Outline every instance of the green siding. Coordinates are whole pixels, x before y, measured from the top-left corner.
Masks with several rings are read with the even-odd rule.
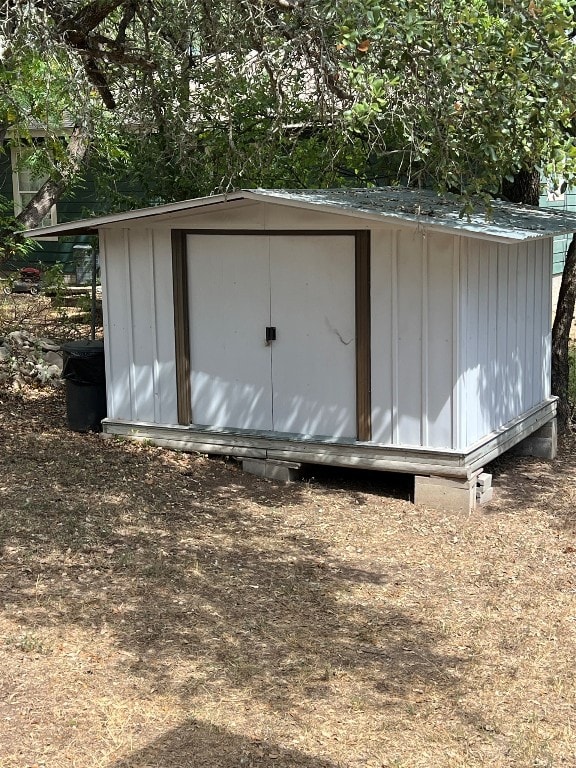
[[[95,198],[94,184],[88,180],[63,197],[57,204],[57,210],[58,222],[77,220],[102,212],[102,207]],[[65,272],[74,272],[75,268],[72,249],[75,244],[89,242],[94,239],[84,235],[62,238],[58,240],[38,241],[33,255],[36,260],[47,266],[60,262],[64,264]]]
[[[572,237],[568,235],[564,235],[554,238],[553,265],[553,275],[557,275],[562,273],[564,267],[567,250]],[[561,200],[550,201],[546,194],[542,195],[540,202],[541,207],[549,207],[571,211],[576,211],[576,188],[568,188]]]
[[[75,269],[73,257],[73,245],[80,243],[92,242],[89,236],[84,235],[75,237],[61,238],[59,240],[35,241],[35,247],[24,260],[2,265],[3,270],[10,270],[17,269],[27,264],[31,265],[40,263],[46,266],[50,266],[58,262],[63,263],[65,271],[73,273]],[[98,199],[94,182],[89,177],[60,200],[57,205],[58,223],[62,222],[76,220],[107,211],[105,201]],[[11,200],[13,196],[12,172],[9,152],[0,155],[0,193],[6,198]]]

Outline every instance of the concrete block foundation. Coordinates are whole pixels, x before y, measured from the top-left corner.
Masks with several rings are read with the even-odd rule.
[[[535,432],[513,447],[511,451],[514,455],[523,456],[529,456],[546,459],[554,459],[557,454],[557,419],[554,418]]]
[[[274,480],[281,483],[289,483],[297,479],[301,464],[299,463],[278,460],[250,458],[241,459],[242,470],[266,479]]]
[[[471,479],[457,479],[438,476],[415,476],[414,503],[432,508],[460,514],[468,514],[475,509],[477,501],[477,473]]]

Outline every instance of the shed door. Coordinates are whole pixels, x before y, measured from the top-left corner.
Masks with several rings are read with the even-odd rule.
[[[354,240],[353,236],[219,235],[190,235],[188,239],[192,412],[194,424],[216,427],[355,438],[356,434],[355,381],[355,333]],[[266,342],[266,328],[270,337],[275,335],[275,340]]]

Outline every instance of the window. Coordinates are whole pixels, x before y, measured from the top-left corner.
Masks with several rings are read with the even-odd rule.
[[[46,175],[37,174],[26,165],[27,156],[30,156],[33,150],[26,148],[12,148],[11,153],[13,188],[14,210],[16,216],[22,211],[49,177]],[[57,224],[57,213],[56,206],[52,206],[51,211],[44,218],[39,226],[49,226],[53,224]]]

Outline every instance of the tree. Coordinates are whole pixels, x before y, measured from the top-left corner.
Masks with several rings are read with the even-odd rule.
[[[559,399],[558,418],[562,431],[566,431],[569,427],[572,413],[569,401],[569,381],[570,373],[569,358],[570,336],[576,301],[576,234],[570,243],[567,253],[553,326],[552,339],[552,391]]]
[[[462,193],[464,212],[468,196],[481,195],[488,207],[494,194],[536,203],[540,175],[575,177],[576,54],[573,5],[566,0],[389,0],[145,0],[0,0],[1,17],[0,40],[9,41],[0,51],[0,128],[25,141],[27,120],[40,119],[50,127],[43,160],[51,182],[24,217],[30,226],[90,161],[111,200],[120,169],[137,182],[140,198],[119,202],[139,205],[245,186],[316,186],[381,183],[417,185]],[[65,112],[76,126],[70,138],[56,135]]]
[[[11,33],[11,51],[34,50],[43,61],[52,60],[71,88],[74,113],[94,121],[96,113],[111,112],[127,143],[129,165],[142,156],[168,171],[154,177],[161,181],[193,175],[204,188],[227,188],[270,175],[279,155],[285,163],[279,177],[288,174],[290,152],[312,137],[305,159],[318,158],[315,176],[320,184],[347,173],[358,182],[376,180],[417,184],[482,196],[500,193],[503,178],[539,167],[555,173],[572,172],[576,152],[571,135],[572,119],[576,111],[574,49],[569,38],[572,28],[572,5],[564,0],[542,0],[521,5],[510,0],[393,0],[384,4],[377,0],[178,0],[50,0],[34,3],[23,0],[4,1],[4,34]],[[294,172],[296,178],[307,170],[303,162]],[[140,154],[131,150],[136,136]]]

